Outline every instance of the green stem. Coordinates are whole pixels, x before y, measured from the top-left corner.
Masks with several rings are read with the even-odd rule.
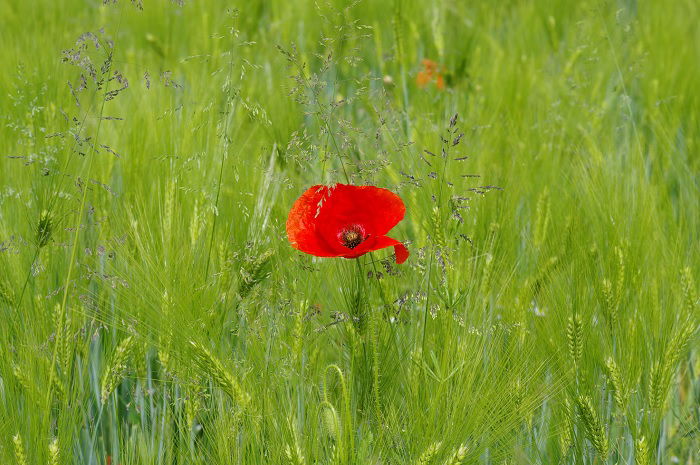
[[[94,160],[97,155],[97,145],[99,138],[107,96],[109,89],[109,79],[106,79],[99,114],[98,121],[92,147],[92,152],[89,160],[86,179],[77,216],[78,220],[73,239],[71,249],[71,254],[65,281],[59,316],[63,320],[65,317],[68,292],[76,259],[79,236],[83,223],[83,218],[87,197],[88,185],[91,175]],[[46,398],[45,412],[50,412],[53,385],[55,374],[55,367],[58,349],[58,344],[54,344],[49,374],[49,381],[46,389],[47,393]],[[112,49],[107,56],[109,66],[105,72],[110,73],[111,67],[114,54],[114,49]],[[120,11],[120,18],[117,30],[121,29],[120,28],[123,10],[123,6]]]
[[[230,99],[227,99],[227,103],[230,107],[227,112],[225,121],[221,137],[222,141],[221,158],[214,209],[213,215],[214,215],[208,250],[205,271],[205,279],[207,279],[210,265],[211,257],[218,217],[218,209],[225,162],[228,149],[228,130],[232,118],[233,110]],[[233,59],[231,56],[229,63],[229,67],[226,82],[230,93],[231,79],[233,67]],[[230,52],[233,53],[234,45],[232,42]]]
[[[433,264],[436,251],[434,246],[430,252],[430,256],[427,277],[426,303],[425,306],[423,322],[421,348],[422,352],[425,353],[425,346],[428,318],[427,316],[430,309],[430,304]],[[439,224],[434,226],[442,228],[442,189],[449,157],[449,139],[452,134],[448,130],[448,142],[443,144],[447,147],[444,152],[442,168],[442,172],[438,179],[439,184],[438,191],[438,197],[437,202],[439,213],[438,218]]]

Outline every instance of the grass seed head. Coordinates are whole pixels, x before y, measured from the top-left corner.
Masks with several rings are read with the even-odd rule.
[[[17,465],[28,465],[28,461],[26,453],[21,435],[18,433],[13,436],[13,444],[14,448],[15,458]]]
[[[222,362],[207,349],[202,344],[192,341],[190,345],[192,349],[195,363],[197,367],[203,371],[203,373],[211,377],[239,406],[243,408],[247,406],[250,400],[250,396],[243,390],[238,381],[224,366]]]
[[[60,461],[60,450],[59,445],[58,438],[54,438],[49,445],[49,465],[59,465]]]
[[[625,411],[627,400],[627,394],[620,371],[615,361],[612,357],[608,357],[605,366],[609,381],[614,390],[613,394],[616,406],[621,413]]]
[[[594,408],[590,397],[580,395],[577,399],[578,412],[585,430],[586,436],[593,445],[602,459],[606,459],[608,454],[609,446],[604,424],[601,422],[600,418]]]
[[[635,456],[634,454],[635,461],[635,465],[650,465],[650,456],[649,447],[647,442],[644,436],[641,436],[635,443]]]
[[[577,366],[579,365],[583,352],[583,324],[580,315],[577,313],[569,317],[566,333],[568,342],[569,353],[573,362]]]
[[[442,443],[438,441],[439,442],[434,442],[429,445],[427,449],[423,452],[416,462],[416,465],[428,465],[435,457],[441,449]]]
[[[101,401],[104,404],[116,387],[120,384],[127,369],[127,365],[130,359],[134,345],[134,340],[131,335],[122,340],[115,350],[111,360],[104,372],[101,383]]]
[[[457,447],[444,463],[444,465],[461,465],[465,463],[466,456],[469,450],[465,443]]]

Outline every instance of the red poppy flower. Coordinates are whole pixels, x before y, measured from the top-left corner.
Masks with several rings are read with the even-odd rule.
[[[360,186],[337,184],[333,186],[316,185],[310,188],[296,200],[290,211],[286,225],[288,239],[293,247],[305,253],[321,257],[333,257],[356,258],[368,252],[393,246],[398,264],[403,263],[409,255],[407,248],[399,241],[385,235],[404,217],[405,207],[400,197],[388,190],[372,186]]]
[[[444,69],[439,69],[438,63],[428,59],[422,60],[423,70],[418,72],[416,78],[416,82],[419,87],[423,88],[433,81],[435,81],[436,87],[440,90],[444,90],[445,84],[442,73]]]

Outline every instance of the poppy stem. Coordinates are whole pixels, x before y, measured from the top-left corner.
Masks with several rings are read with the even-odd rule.
[[[371,305],[368,305],[367,308],[369,320],[369,331],[371,347],[370,346],[371,353],[372,393],[374,400],[375,413],[378,422],[382,420],[382,414],[380,404],[379,377],[380,379],[379,354],[379,321],[377,312],[373,310]],[[368,279],[359,257],[356,261],[360,280],[363,282]]]

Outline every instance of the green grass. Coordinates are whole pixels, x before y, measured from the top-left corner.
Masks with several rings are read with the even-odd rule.
[[[471,2],[363,1],[351,7],[342,2],[245,1],[232,11],[222,2],[152,0],[140,8],[125,0],[103,6],[100,1],[0,2],[0,89],[0,463],[7,464],[147,464],[700,464],[700,364],[698,345],[700,274],[700,92],[700,6],[694,1],[544,1]],[[391,188],[405,200],[408,215],[390,235],[409,242],[410,259],[395,265],[387,248],[355,260],[309,257],[290,248],[285,231],[286,216],[294,200],[311,184],[347,182]],[[423,57],[444,65],[447,90],[415,85]],[[455,113],[457,132],[441,143]]]

